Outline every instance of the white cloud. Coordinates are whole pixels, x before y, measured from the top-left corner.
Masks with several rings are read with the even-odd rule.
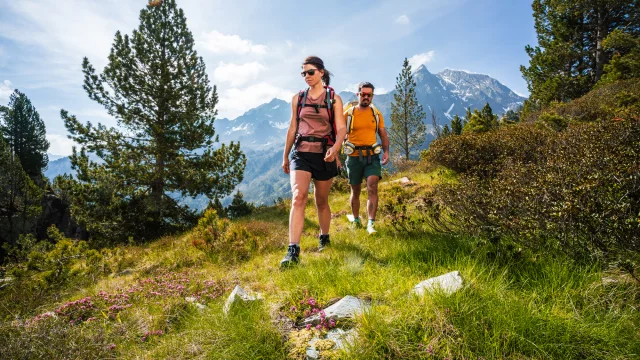
[[[266,67],[260,63],[256,61],[238,65],[239,64],[220,62],[214,72],[214,76],[216,80],[229,83],[235,87],[240,86],[252,80],[255,80],[262,71],[266,70]]]
[[[4,80],[0,85],[0,104],[2,104],[7,103],[11,94],[13,93],[14,89],[12,83],[8,80]]]
[[[415,69],[420,65],[426,64],[430,62],[433,58],[435,54],[435,51],[431,50],[432,51],[424,52],[426,53],[417,54],[408,59],[410,65],[411,65],[412,69]]]
[[[377,87],[375,90],[375,92],[377,95],[381,95],[386,93],[389,91],[385,88],[381,87]]]
[[[277,87],[265,82],[262,82],[257,84],[251,85],[245,88],[231,88],[223,91],[220,96],[220,100],[218,108],[219,113],[219,117],[226,117],[232,119],[241,115],[248,110],[270,101],[274,98],[278,98],[290,102],[294,94],[293,92]]]
[[[399,24],[404,25],[408,24],[410,21],[407,15],[402,15],[397,18],[396,18],[395,22]]]
[[[289,40],[286,40],[285,43],[287,44],[288,48],[292,48],[293,46],[293,42]]]
[[[348,84],[343,90],[343,91],[347,91],[355,93],[358,91],[358,87],[359,83],[350,83],[352,84]]]
[[[49,148],[48,153],[56,155],[64,156],[68,156],[72,154],[72,148],[74,145],[79,148],[78,144],[72,140],[67,138],[66,136],[54,134],[47,134],[46,137],[50,144]]]
[[[211,52],[215,53],[224,54],[228,53],[235,54],[257,54],[261,55],[266,54],[268,48],[264,45],[254,45],[252,41],[240,38],[238,35],[226,35],[215,30],[208,33],[203,33],[202,40],[198,41],[204,48]]]

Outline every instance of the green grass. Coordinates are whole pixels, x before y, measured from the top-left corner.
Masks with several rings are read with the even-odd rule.
[[[304,290],[324,304],[347,294],[371,300],[371,310],[355,320],[357,344],[337,356],[346,359],[633,359],[640,358],[640,286],[621,274],[603,271],[597,264],[581,265],[551,254],[516,254],[496,251],[472,238],[434,234],[423,228],[408,234],[395,230],[383,220],[379,221],[377,236],[368,236],[365,230],[353,230],[342,215],[332,220],[332,247],[317,253],[317,221],[313,199],[309,202],[300,266],[284,271],[277,267],[286,247],[288,208],[271,208],[237,221],[258,234],[259,245],[246,260],[231,261],[209,256],[192,246],[194,233],[166,238],[146,246],[125,248],[121,267],[135,269],[132,275],[108,276],[89,286],[65,288],[61,299],[46,298],[35,310],[23,311],[15,288],[12,297],[16,304],[3,304],[17,320],[55,308],[65,301],[126,288],[141,279],[165,272],[185,273],[194,281],[214,280],[225,286],[223,295],[208,302],[203,312],[179,297],[168,299],[136,298],[131,307],[121,312],[118,320],[101,320],[72,326],[60,320],[51,320],[27,329],[6,319],[0,326],[0,347],[9,358],[29,358],[58,357],[76,358],[269,359],[285,359],[290,350],[286,332],[280,332],[278,319],[284,316],[288,307],[301,299]],[[409,294],[417,282],[458,269],[465,282],[464,288],[453,295],[429,294],[421,298]],[[263,294],[264,301],[234,309],[228,316],[222,313],[222,306],[234,283]],[[418,183],[415,187],[399,190],[388,184],[380,185],[382,198],[398,191],[418,194],[439,179],[436,172],[426,174],[416,171],[405,174]],[[332,193],[331,206],[334,213],[347,210],[348,194]],[[161,329],[164,334],[141,341],[144,332]]]

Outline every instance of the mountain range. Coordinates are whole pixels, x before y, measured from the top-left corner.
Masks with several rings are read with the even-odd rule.
[[[243,181],[237,188],[243,192],[245,200],[256,203],[270,204],[279,197],[290,197],[289,179],[281,170],[282,154],[286,134],[291,114],[291,103],[277,98],[250,110],[235,119],[220,118],[215,121],[215,128],[221,142],[239,141],[247,157],[247,164]],[[495,114],[502,114],[521,105],[526,98],[517,94],[495,79],[487,75],[470,73],[465,71],[446,69],[436,74],[430,73],[425,66],[421,65],[414,72],[417,99],[422,106],[427,116],[424,120],[430,132],[424,144],[425,148],[434,137],[431,122],[431,112],[435,114],[439,127],[449,124],[454,115],[464,116],[467,108],[478,109],[489,103]],[[386,128],[391,127],[391,105],[394,99],[395,90],[384,94],[377,94],[372,102],[383,113]],[[51,161],[45,175],[51,179],[60,173],[72,173],[68,157]],[[203,209],[209,201],[204,196],[193,199],[182,199],[183,203],[189,204],[192,208]],[[338,94],[346,102],[356,99],[356,93],[343,91]],[[230,204],[230,197],[226,197],[222,204]]]

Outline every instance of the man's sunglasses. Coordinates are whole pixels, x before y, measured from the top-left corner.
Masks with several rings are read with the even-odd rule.
[[[372,93],[360,93],[360,96],[363,97],[373,97],[374,94]]]
[[[301,73],[302,77],[305,77],[307,73],[310,77],[311,76],[315,75],[315,72],[319,70],[315,69],[308,69],[310,70],[302,71]]]

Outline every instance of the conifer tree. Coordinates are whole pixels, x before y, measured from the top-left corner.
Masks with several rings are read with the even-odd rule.
[[[451,131],[448,124],[445,124],[442,130],[441,136],[443,137],[447,137],[447,136],[451,135]]]
[[[38,178],[46,168],[48,163],[48,158],[47,151],[49,147],[49,143],[46,139],[46,131],[44,123],[33,105],[26,95],[18,90],[15,90],[10,97],[8,106],[0,108],[0,132],[4,140],[12,153],[18,158],[23,170],[33,179]]]
[[[33,182],[23,169],[17,156],[11,150],[0,136],[0,182],[0,248],[5,244],[10,246],[14,246],[20,234],[29,233],[35,225],[36,219],[41,210],[41,203],[42,192]],[[2,258],[2,250],[0,249],[0,258]]]
[[[493,114],[492,110],[489,104],[487,103],[479,112],[476,108],[470,116],[468,123],[464,126],[463,131],[465,133],[469,132],[472,133],[477,133],[486,132],[490,130],[494,129],[498,127],[498,122],[497,115]]]
[[[233,219],[251,214],[253,210],[253,205],[249,203],[244,200],[242,192],[238,191],[234,194],[233,200],[232,198],[232,203],[228,206],[227,211],[228,216]]]
[[[530,58],[529,67],[521,66],[521,71],[527,83],[531,96],[527,102],[539,102],[544,105],[554,101],[567,101],[584,95],[599,81],[604,72],[605,65],[609,63],[613,54],[605,48],[604,41],[615,28],[638,37],[640,30],[640,3],[636,0],[534,0],[532,5],[538,41],[537,47],[527,46],[526,51]]]
[[[391,104],[391,116],[392,126],[389,131],[389,136],[391,147],[399,154],[408,160],[411,152],[419,149],[426,139],[426,125],[424,124],[425,114],[422,105],[418,102],[415,90],[416,86],[408,60],[405,57],[402,70],[396,79],[394,100]]]
[[[455,115],[451,122],[451,134],[455,135],[459,135],[462,134],[463,125],[462,123],[462,119],[457,115]]]
[[[229,194],[242,179],[246,160],[237,143],[214,145],[218,140],[214,128],[218,97],[215,85],[211,88],[203,60],[194,49],[194,39],[187,26],[184,11],[177,7],[175,0],[153,1],[140,12],[140,25],[131,36],[117,32],[111,50],[108,63],[103,72],[99,75],[86,57],[83,62],[84,88],[91,99],[104,106],[108,113],[118,120],[119,128],[108,128],[102,125],[84,124],[64,110],[60,113],[72,138],[83,147],[80,152],[74,151],[71,157],[72,166],[78,171],[79,184],[68,184],[74,187],[74,213],[90,232],[110,241],[122,241],[132,236],[137,240],[145,240],[183,229],[194,221],[193,214],[175,201],[175,195],[190,196],[204,194],[211,198]],[[90,161],[86,152],[93,152],[102,159],[100,163]]]

